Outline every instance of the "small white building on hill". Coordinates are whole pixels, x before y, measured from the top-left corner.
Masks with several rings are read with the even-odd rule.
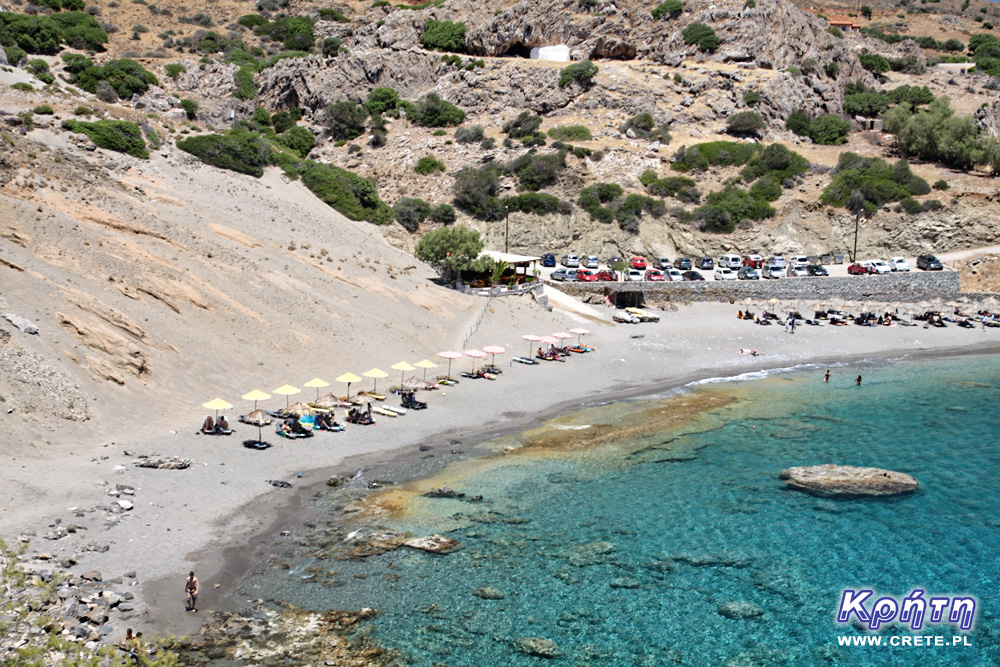
[[[530,58],[532,59],[561,62],[570,62],[570,51],[568,46],[560,44],[551,46],[537,47],[532,48],[530,52]]]

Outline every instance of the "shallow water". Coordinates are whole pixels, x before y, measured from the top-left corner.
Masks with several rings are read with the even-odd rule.
[[[542,636],[559,646],[557,664],[619,666],[682,664],[689,665],[1000,665],[1000,562],[996,559],[1000,538],[1000,457],[995,436],[1000,430],[1000,357],[977,356],[835,368],[831,384],[822,383],[822,369],[783,373],[762,379],[699,385],[676,395],[597,406],[562,418],[542,429],[482,446],[495,449],[554,438],[559,445],[534,455],[535,449],[438,474],[433,481],[485,499],[480,503],[397,494],[393,513],[365,520],[372,525],[424,534],[446,531],[463,546],[446,556],[401,549],[358,561],[289,559],[291,570],[271,570],[252,577],[252,597],[273,597],[313,609],[376,607],[373,637],[405,653],[413,665],[506,666],[537,665],[540,659],[516,651],[517,639]],[[900,598],[916,587],[938,594],[970,594],[978,597],[977,621],[966,646],[925,648],[840,647],[836,637],[862,634],[834,622],[842,589],[862,587]],[[888,500],[830,500],[785,490],[776,475],[786,467],[822,463],[884,467],[914,475],[922,485],[916,495]],[[587,448],[573,447],[608,424],[619,424],[630,438]],[[759,618],[735,621],[719,614],[720,604],[746,601],[764,610]],[[656,421],[684,403],[702,404],[710,399],[718,406],[678,423]],[[314,564],[334,573],[304,584],[300,577]],[[472,593],[483,586],[500,590],[504,599],[482,599]],[[954,636],[950,625],[931,625],[921,634]],[[881,633],[886,636],[915,634],[894,625]],[[865,377],[861,388],[852,385],[858,371]]]

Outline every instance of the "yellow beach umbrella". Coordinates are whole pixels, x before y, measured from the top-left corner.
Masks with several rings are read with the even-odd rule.
[[[329,386],[331,384],[317,377],[303,385],[310,388],[316,388],[317,392],[317,401],[319,398],[319,388],[324,388]]]
[[[350,384],[354,382],[362,381],[362,378],[352,373],[348,372],[336,378],[336,381],[348,384],[348,388],[347,398],[350,399]]]
[[[254,410],[258,409],[257,408],[257,402],[260,400],[264,400],[269,399],[271,395],[257,389],[256,389],[240,397],[244,400],[254,400]]]
[[[216,420],[218,420],[218,410],[228,410],[233,408],[233,405],[220,398],[216,398],[202,405],[203,408],[214,410],[216,411]]]
[[[426,382],[426,375],[427,369],[432,369],[437,367],[437,365],[428,359],[425,359],[418,362],[414,365],[419,368],[423,368],[424,370],[423,380]]]
[[[403,385],[404,373],[407,371],[411,371],[415,370],[415,367],[405,361],[403,361],[398,363],[391,366],[391,368],[397,370],[401,371],[401,376],[400,389]]]
[[[377,392],[377,378],[384,378],[388,377],[388,373],[377,368],[373,368],[363,373],[365,377],[373,378],[374,382],[373,387],[373,392]]]
[[[289,404],[288,396],[296,394],[301,393],[301,390],[295,387],[286,384],[272,391],[276,394],[281,395],[286,395],[286,410]]]

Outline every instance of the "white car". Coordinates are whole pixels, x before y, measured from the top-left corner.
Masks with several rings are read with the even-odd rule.
[[[787,277],[787,270],[783,267],[772,265],[765,265],[761,271],[762,277],[769,279],[778,279]]]
[[[891,272],[890,266],[885,262],[881,260],[869,260],[860,264],[869,269],[869,273],[880,274],[887,274]]]
[[[714,275],[713,273],[714,280],[737,280],[737,274],[730,268],[721,266],[717,266],[714,270]]]
[[[791,256],[789,259],[789,264],[792,268],[803,267],[803,268],[809,265],[808,256]]]
[[[581,263],[584,268],[595,269],[599,268],[599,260],[597,256],[593,255],[587,255],[582,258]]]
[[[644,272],[640,270],[636,269],[628,269],[626,276],[626,281],[644,281]]]
[[[789,273],[791,276],[798,277],[805,277],[809,276],[809,272],[807,266],[794,265]]]
[[[892,257],[888,262],[891,270],[895,272],[910,272],[910,266],[904,257]]]
[[[664,270],[664,275],[667,280],[672,281],[683,281],[684,279],[681,271],[677,269],[672,268]]]
[[[766,261],[766,265],[768,265],[776,267],[785,268],[788,266],[787,262],[784,257],[779,255],[780,256],[772,256]]]

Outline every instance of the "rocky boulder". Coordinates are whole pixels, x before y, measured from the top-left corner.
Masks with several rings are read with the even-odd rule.
[[[536,637],[527,637],[516,640],[513,644],[514,649],[518,652],[526,655],[551,659],[560,656],[560,651],[557,645],[552,641],[544,638]]]
[[[749,602],[743,601],[732,601],[721,604],[718,609],[718,613],[726,618],[734,620],[745,620],[757,618],[764,615],[764,610],[758,606]]]
[[[996,137],[1000,136],[1000,99],[989,105],[978,108],[974,114],[973,119],[976,125],[983,131],[987,133],[992,137]]]
[[[884,469],[827,464],[818,466],[796,467],[783,470],[778,477],[785,481],[788,488],[805,491],[820,496],[890,496],[914,492],[919,486],[918,481],[910,475]]]
[[[459,547],[459,542],[453,539],[439,535],[432,535],[407,540],[403,544],[408,547],[429,552],[442,554],[449,553],[455,550]]]

